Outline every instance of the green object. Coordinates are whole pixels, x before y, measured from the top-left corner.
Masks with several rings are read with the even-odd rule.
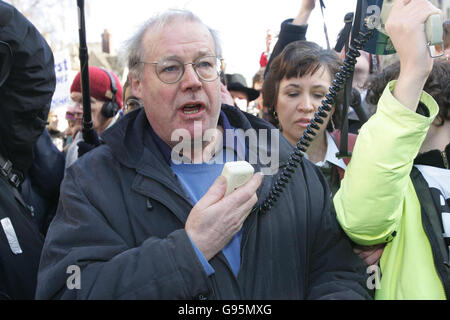
[[[380,261],[381,273],[381,281],[376,291],[376,299],[446,299],[444,288],[434,263],[432,245],[424,229],[421,207],[416,190],[410,176],[414,160],[424,140],[430,126],[438,112],[438,106],[432,97],[423,92],[421,100],[430,111],[430,117],[425,117],[402,106],[393,96],[391,92],[397,82],[393,81],[388,85],[379,102],[377,112],[362,128],[353,151],[353,155],[334,200],[338,221],[349,237],[358,244],[368,246],[383,243],[387,243]]]

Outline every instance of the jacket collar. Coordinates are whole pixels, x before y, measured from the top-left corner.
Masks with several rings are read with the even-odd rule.
[[[110,149],[114,158],[125,167],[136,170],[137,174],[133,183],[133,190],[147,197],[156,199],[168,207],[178,218],[183,224],[186,220],[188,213],[184,205],[180,206],[180,202],[168,198],[165,194],[160,194],[161,186],[176,193],[183,199],[185,204],[192,205],[186,194],[154,140],[149,133],[151,129],[144,110],[140,109],[130,113],[121,119],[112,127],[102,134],[102,139]],[[252,128],[257,130],[264,129],[268,130],[267,138],[269,150],[272,150],[270,145],[272,129],[278,130],[264,120],[242,112],[234,106],[223,105],[222,109],[231,126],[245,131]],[[279,166],[283,167],[293,149],[292,145],[279,133]],[[274,177],[267,175],[257,193],[258,203],[256,207],[260,206],[270,190]],[[256,215],[251,215],[251,219],[246,220],[246,226],[254,223]],[[261,166],[254,163],[255,172],[261,171]]]
[[[419,154],[414,161],[414,164],[419,165],[427,165],[436,167],[444,169],[450,169],[450,142],[443,151],[437,150],[432,150],[425,153]]]

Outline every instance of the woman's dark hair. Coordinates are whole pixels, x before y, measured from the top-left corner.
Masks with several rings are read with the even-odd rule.
[[[443,60],[435,60],[434,63],[433,68],[426,82],[423,90],[432,96],[439,106],[439,112],[437,118],[441,123],[436,124],[439,126],[443,125],[446,120],[450,120],[450,62]],[[389,82],[398,78],[400,71],[400,63],[396,62],[384,68],[382,72],[370,78],[367,85],[368,89],[366,99],[367,102],[373,105],[377,105],[380,98],[386,86]]]
[[[285,78],[289,79],[296,77],[301,77],[305,75],[313,75],[323,67],[329,72],[331,79],[333,79],[335,74],[338,72],[342,62],[341,58],[333,51],[323,49],[315,43],[306,41],[297,41],[289,44],[284,49],[273,61],[270,66],[264,82],[262,90],[264,105],[268,107],[272,114],[276,109],[276,105],[278,98],[280,82]],[[332,119],[335,125],[339,128],[341,115],[340,108],[334,112]],[[336,100],[334,105],[340,107],[342,100],[342,90]],[[273,123],[276,127],[280,127],[277,119]],[[332,131],[332,127],[330,123],[326,130]]]

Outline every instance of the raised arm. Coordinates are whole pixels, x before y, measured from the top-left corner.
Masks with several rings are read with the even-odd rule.
[[[396,85],[393,91],[394,97],[405,107],[413,111],[416,111],[424,85],[433,67],[433,61],[429,54],[426,46],[425,23],[429,16],[435,14],[441,14],[440,10],[434,7],[429,1],[423,0],[397,0],[394,5],[386,25],[386,30],[394,45],[398,54],[401,65],[400,74]]]
[[[280,32],[277,43],[275,45],[266,68],[265,75],[267,73],[274,58],[279,55],[288,44],[295,41],[302,40],[306,40],[307,24],[312,11],[315,7],[316,0],[302,0],[301,7],[295,19],[290,19],[286,20],[282,23]]]
[[[312,11],[315,7],[315,4],[316,0],[302,0],[302,3],[301,8],[297,16],[292,23],[292,24],[297,25],[307,25],[310,16]]]
[[[425,21],[432,14],[440,12],[426,0],[416,0],[410,1],[396,0],[386,25],[386,29],[398,53],[402,65],[398,80],[389,83],[379,102],[377,112],[362,129],[355,146],[352,159],[348,167],[340,189],[334,199],[338,219],[345,232],[357,243],[363,245],[371,245],[390,241],[398,231],[406,196],[414,190],[409,175],[415,158],[431,124],[438,110],[436,102],[422,90],[433,64],[426,47],[425,32]],[[420,100],[423,104],[429,116],[423,116],[416,112]]]

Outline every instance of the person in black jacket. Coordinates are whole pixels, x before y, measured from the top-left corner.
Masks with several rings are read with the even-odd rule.
[[[65,157],[63,153],[56,148],[46,128],[41,136],[40,136],[33,149],[33,162],[30,168],[25,175],[25,179],[21,186],[21,194],[24,200],[30,207],[33,212],[33,219],[37,225],[41,233],[45,235],[51,221],[56,213],[59,197],[59,190],[64,174]]]
[[[44,240],[32,218],[32,212],[20,193],[20,186],[33,161],[32,150],[37,140],[44,130],[56,82],[55,78],[53,54],[44,39],[37,30],[23,15],[10,5],[0,0],[0,51],[2,55],[0,62],[0,109],[2,113],[0,120],[0,281],[0,299],[34,299],[39,259]]]
[[[113,127],[102,134],[103,144],[86,154],[69,168],[62,184],[60,201],[57,213],[49,228],[40,264],[36,299],[364,299],[370,298],[363,264],[353,252],[330,209],[329,191],[325,179],[309,161],[302,162],[279,200],[269,212],[263,213],[258,209],[277,177],[270,171],[287,165],[292,147],[270,123],[230,106],[221,105],[220,82],[222,55],[216,34],[189,11],[171,10],[150,20],[129,42],[128,55],[132,93],[143,102],[143,108],[128,114]],[[224,161],[245,160],[251,163],[257,173],[244,185],[225,196],[227,181],[221,174]],[[260,155],[255,157],[255,145],[270,152],[270,164]]]

